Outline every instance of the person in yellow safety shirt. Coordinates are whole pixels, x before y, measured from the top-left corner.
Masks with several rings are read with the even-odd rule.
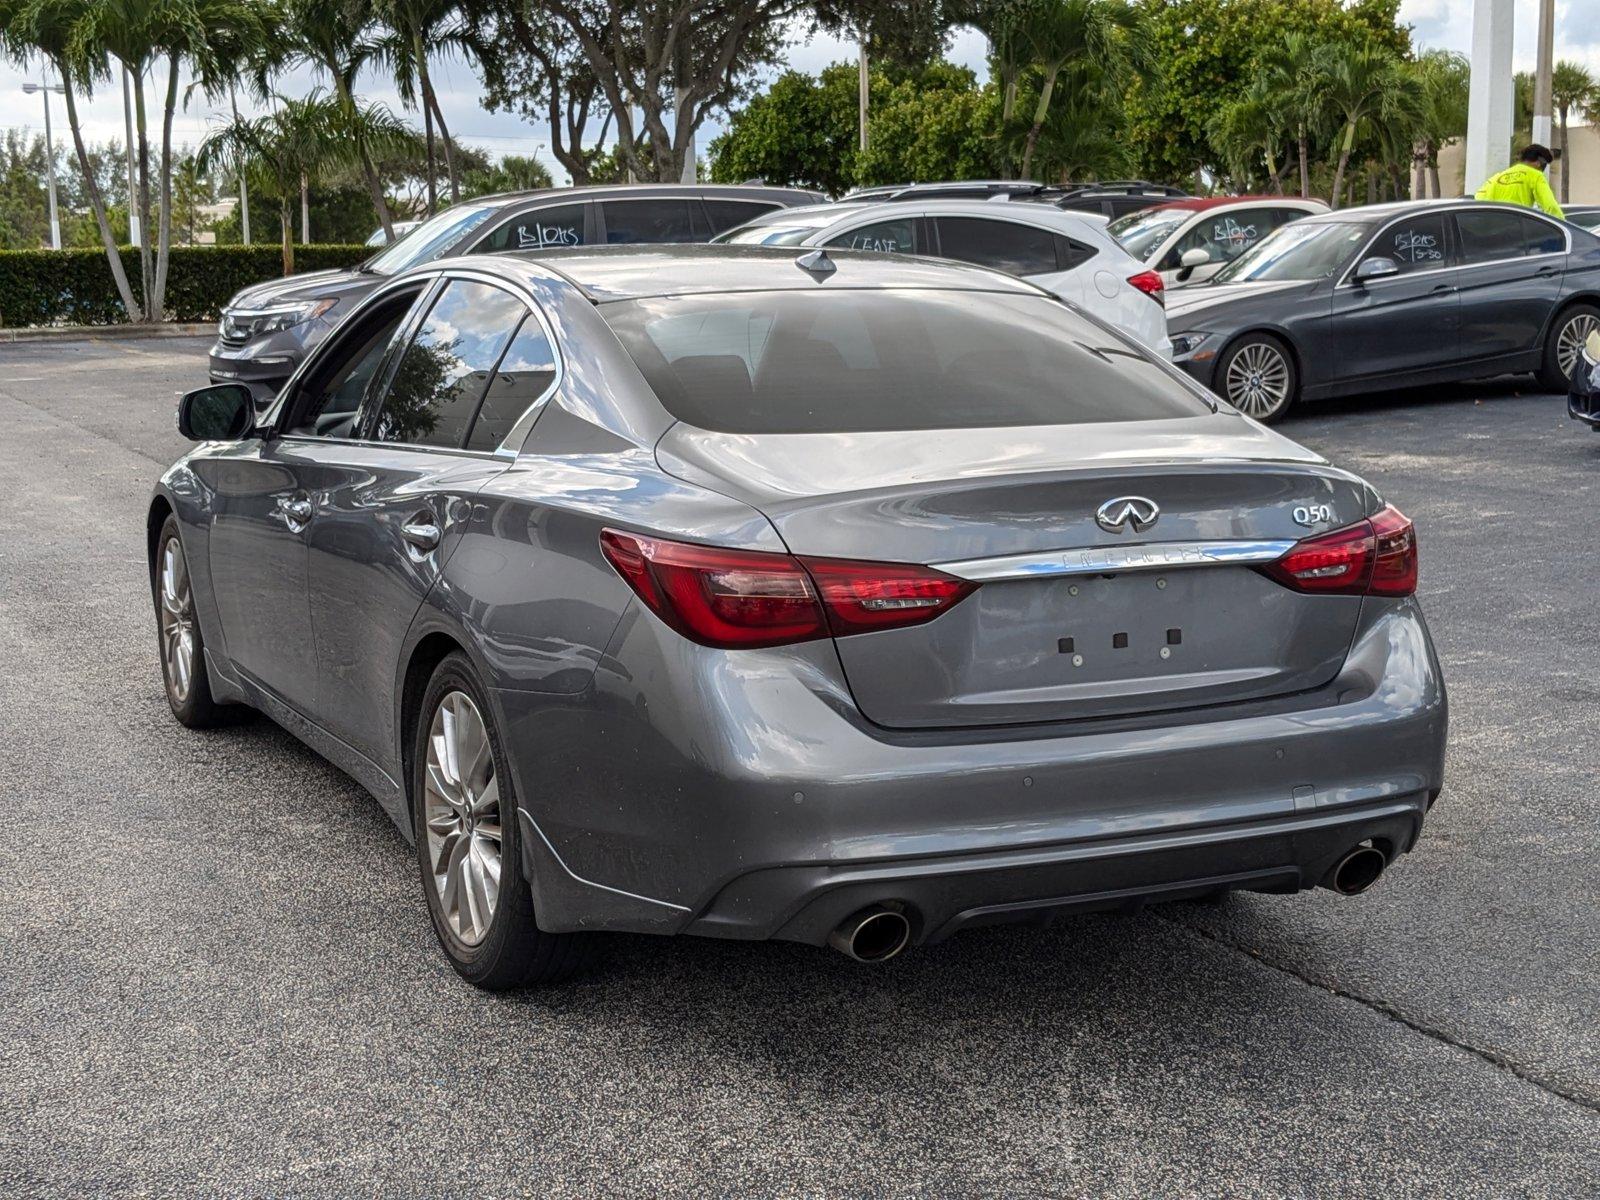
[[[1558,218],[1564,218],[1564,213],[1557,202],[1545,174],[1554,157],[1550,149],[1538,144],[1531,144],[1522,150],[1517,163],[1488,179],[1476,194],[1476,199],[1507,203],[1537,208]]]

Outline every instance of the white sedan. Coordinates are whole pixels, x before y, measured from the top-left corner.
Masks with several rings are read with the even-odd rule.
[[[844,248],[939,257],[975,264],[1018,276],[1080,307],[1167,357],[1172,352],[1163,308],[1163,279],[1131,256],[1107,234],[1105,224],[1091,215],[1059,210],[1047,204],[1004,200],[908,200],[890,202],[829,204],[791,208],[769,213],[716,237],[713,241],[746,244]]]
[[[1118,218],[1110,223],[1108,231],[1128,252],[1159,273],[1168,287],[1180,287],[1205,281],[1260,242],[1276,228],[1307,216],[1328,211],[1328,205],[1319,200],[1274,195],[1191,198],[1170,202]]]

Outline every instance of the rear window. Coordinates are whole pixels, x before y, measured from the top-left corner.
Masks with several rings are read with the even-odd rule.
[[[645,299],[604,304],[601,311],[672,416],[701,428],[728,433],[821,433],[1049,425],[1188,417],[1211,411],[1155,362],[1047,297],[954,291],[887,290],[788,291]]]

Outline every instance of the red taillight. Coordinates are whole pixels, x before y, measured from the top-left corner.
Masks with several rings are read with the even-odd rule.
[[[870,563],[816,558],[798,559],[784,554],[698,546],[605,529],[599,538],[604,556],[657,616],[689,639],[716,648],[758,648],[919,624],[937,617],[977,586],[919,565]]]
[[[1126,279],[1128,283],[1164,306],[1164,281],[1161,275],[1152,269],[1134,275]]]
[[[1270,577],[1293,590],[1309,593],[1402,596],[1414,594],[1418,576],[1417,547],[1413,523],[1391,505],[1371,519],[1302,540],[1279,559],[1259,569]]]

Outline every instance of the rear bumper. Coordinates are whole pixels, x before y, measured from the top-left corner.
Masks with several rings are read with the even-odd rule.
[[[913,944],[933,944],[967,927],[1022,921],[1044,922],[1064,913],[1136,909],[1146,904],[1233,890],[1292,892],[1316,886],[1351,848],[1370,839],[1392,859],[1411,849],[1420,833],[1428,798],[1419,794],[1384,803],[1331,811],[1310,809],[1282,818],[1175,833],[1148,835],[1030,851],[837,867],[788,867],[748,873],[723,890],[683,932],[735,938],[776,938],[820,945],[850,915],[873,904],[898,908],[910,917]]]
[[[1415,601],[1372,602],[1343,670],[1326,688],[1274,701],[1128,719],[975,730],[889,731],[866,723],[849,698],[831,642],[733,654],[693,647],[635,608],[624,619],[587,695],[562,697],[503,689],[493,694],[524,813],[524,849],[541,925],[552,930],[610,929],[822,942],[841,918],[870,903],[895,902],[914,911],[914,938],[935,941],[962,926],[1239,887],[1290,891],[1317,884],[1333,861],[1358,842],[1377,838],[1396,856],[1414,845],[1429,801],[1441,788],[1448,707],[1438,664]]]

